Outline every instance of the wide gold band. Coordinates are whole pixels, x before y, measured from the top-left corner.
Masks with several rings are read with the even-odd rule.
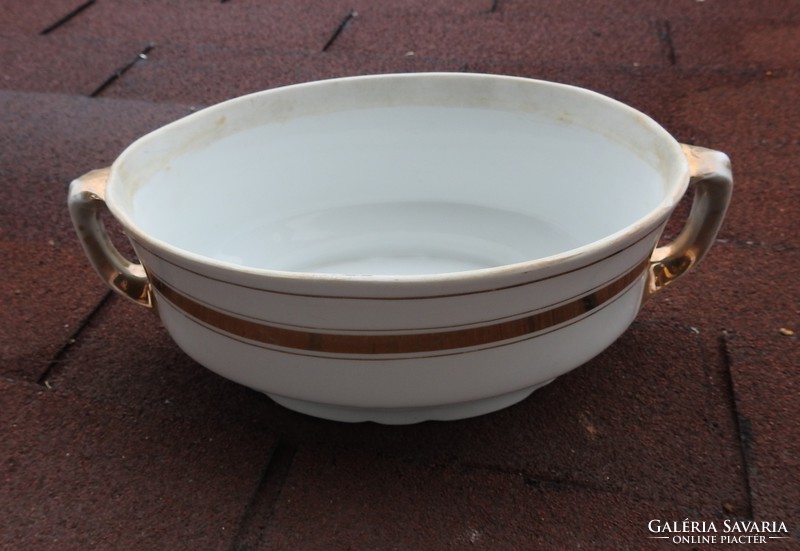
[[[229,335],[267,345],[315,353],[373,355],[383,355],[437,352],[489,345],[536,334],[584,315],[612,300],[643,275],[649,263],[648,259],[639,263],[627,273],[590,293],[520,318],[466,328],[445,329],[421,333],[394,333],[362,334],[312,331],[278,326],[263,322],[240,318],[201,303],[178,291],[157,277],[150,275],[152,285],[160,296],[186,315],[211,328]]]

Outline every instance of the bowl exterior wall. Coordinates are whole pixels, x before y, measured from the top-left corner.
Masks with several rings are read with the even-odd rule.
[[[354,408],[422,408],[475,401],[507,394],[539,385],[574,369],[600,353],[623,333],[634,319],[640,307],[644,281],[643,273],[630,287],[612,301],[576,321],[530,337],[513,339],[489,347],[461,349],[447,353],[431,354],[372,356],[307,355],[296,351],[272,348],[258,342],[235,339],[187,316],[161,296],[157,295],[161,319],[177,344],[190,356],[219,375],[264,393],[315,403]]]
[[[405,296],[385,297],[378,286],[373,297],[363,293],[369,285],[356,286],[360,295],[348,295],[349,287],[329,280],[310,293],[307,285],[285,286],[237,272],[216,272],[133,242],[153,285],[159,316],[177,344],[199,363],[227,378],[266,393],[303,401],[362,408],[419,408],[479,400],[537,386],[579,366],[605,349],[629,326],[640,308],[647,264],[660,233],[660,226],[616,250],[607,250],[599,258],[561,264],[560,273],[533,271],[510,279],[492,278],[442,285],[431,283],[407,287]]]

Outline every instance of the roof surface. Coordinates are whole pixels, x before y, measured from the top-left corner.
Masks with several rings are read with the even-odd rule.
[[[111,0],[5,0],[0,19],[0,173],[8,192],[0,205],[0,537],[1,549],[146,549],[246,551],[282,549],[708,549],[748,547],[715,543],[673,543],[672,538],[690,533],[653,533],[650,522],[714,522],[720,538],[726,521],[784,522],[788,532],[766,540],[763,549],[800,549],[800,297],[798,292],[800,192],[800,3],[792,0],[551,1],[539,0],[271,0],[144,0],[136,3]],[[153,315],[110,294],[91,269],[75,237],[66,208],[67,182],[91,169],[106,166],[135,138],[207,105],[252,91],[335,76],[408,71],[466,71],[519,75],[579,85],[610,95],[651,115],[682,142],[718,149],[731,155],[736,183],[732,207],[710,255],[690,275],[646,304],[629,330],[601,355],[509,409],[473,419],[396,427],[323,421],[288,411],[256,392],[222,379],[183,355]],[[666,231],[667,239],[681,229],[679,215]]]

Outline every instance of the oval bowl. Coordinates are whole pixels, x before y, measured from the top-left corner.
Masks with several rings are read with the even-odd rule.
[[[645,299],[687,271],[709,248],[724,216],[733,183],[725,154],[680,144],[648,116],[607,97],[573,86],[513,77],[450,73],[422,73],[343,78],[288,86],[237,98],[203,110],[152,132],[130,145],[109,168],[91,172],[71,183],[69,206],[80,239],[95,268],[111,287],[133,301],[153,307],[176,343],[192,358],[220,375],[265,393],[290,409],[333,420],[398,423],[465,418],[506,407],[595,356],[626,331]],[[656,247],[665,223],[691,181],[696,182],[694,207],[685,228],[672,244]],[[111,244],[97,218],[106,206],[124,228],[139,259],[126,261]]]

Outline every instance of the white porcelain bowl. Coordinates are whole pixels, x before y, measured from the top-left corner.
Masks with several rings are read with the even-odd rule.
[[[711,247],[733,187],[726,155],[677,143],[664,129],[638,111],[590,91],[554,83],[490,75],[433,73],[356,77],[300,84],[245,96],[205,109],[137,140],[107,169],[92,172],[73,182],[68,203],[81,241],[100,275],[122,295],[156,309],[167,330],[186,353],[218,374],[263,392],[290,408],[329,419],[399,423],[468,417],[503,408],[600,353],[629,326],[646,298],[690,268]],[[660,233],[691,180],[696,180],[694,206],[682,234],[672,244],[656,248]],[[97,218],[104,204],[127,231],[141,263],[127,261],[113,248]]]

